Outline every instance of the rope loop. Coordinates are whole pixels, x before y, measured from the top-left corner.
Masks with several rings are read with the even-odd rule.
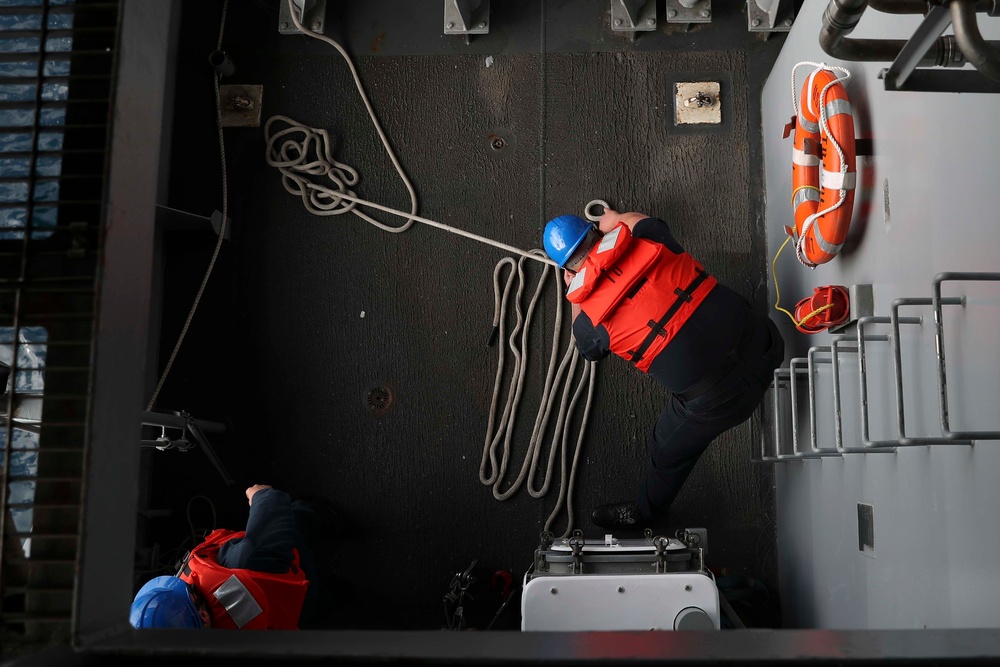
[[[549,272],[549,266],[544,264],[526,311],[522,311],[521,303],[526,283],[524,268],[526,256],[516,261],[506,256],[496,264],[493,275],[494,307],[493,328],[499,331],[500,344],[493,392],[479,474],[481,484],[491,486],[495,499],[502,501],[512,497],[526,482],[529,495],[538,499],[547,494],[553,479],[553,469],[558,456],[560,460],[560,489],[556,504],[543,527],[548,531],[565,504],[568,522],[563,538],[571,532],[573,525],[572,496],[580,454],[594,395],[596,362],[585,362],[573,389],[573,380],[581,357],[571,336],[560,360],[560,342],[564,305],[562,297],[562,279],[558,271],[552,272],[557,303],[546,377],[531,436],[517,475],[503,491],[504,479],[510,462],[513,436],[528,363],[531,326],[535,310]],[[567,452],[576,408],[586,388],[587,397],[577,436],[573,459],[567,480]],[[540,485],[535,484],[545,436],[554,412],[556,412],[554,431],[550,439],[543,480]],[[507,347],[513,360],[502,414],[497,418],[507,356]],[[512,292],[514,304],[514,326],[508,331],[509,310]],[[536,248],[532,253],[542,253]]]

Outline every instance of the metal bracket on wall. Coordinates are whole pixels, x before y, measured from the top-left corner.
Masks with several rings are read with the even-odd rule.
[[[220,85],[219,89],[221,108],[221,123],[223,127],[260,127],[263,85],[231,85]]]
[[[712,11],[711,8],[711,0],[666,0],[665,5],[666,17],[667,23],[707,23],[711,22]]]
[[[630,32],[634,40],[636,32],[647,32],[656,30],[657,22],[656,0],[611,0],[611,26],[613,32]]]
[[[675,108],[674,121],[675,125],[700,124],[721,124],[722,118],[721,83],[716,81],[704,81],[700,82],[676,82],[674,88],[674,104]]]
[[[791,0],[747,0],[748,32],[788,32],[793,23],[794,17],[794,8]]]
[[[873,316],[875,312],[874,290],[872,284],[854,284],[849,287],[849,295],[848,300],[849,314],[846,320],[837,325],[831,326],[828,330],[830,334],[838,333],[854,326],[861,317]]]
[[[884,81],[885,91],[980,93],[1000,93],[1000,82],[993,81],[979,72],[962,71],[944,72],[935,69],[917,68],[920,63],[952,24],[952,15],[948,6],[938,5],[931,7],[918,28],[904,45],[889,68],[880,69],[878,77]],[[949,62],[939,62],[937,66],[959,67],[965,59],[960,49],[955,47]],[[948,35],[947,40],[955,39]]]
[[[880,73],[880,77],[884,79],[887,90],[891,86],[895,89],[904,90],[906,82],[924,56],[943,33],[951,24],[951,14],[949,8],[942,6],[931,7],[925,18],[909,40],[905,44],[890,67]]]
[[[469,35],[489,34],[490,8],[490,0],[480,0],[473,7],[474,0],[444,0],[444,35],[464,35],[468,44]]]
[[[220,475],[227,486],[232,486],[235,482],[228,472],[208,440],[206,433],[224,433],[229,429],[225,424],[195,419],[185,411],[170,413],[143,411],[141,415],[141,425],[182,431],[182,435],[175,441],[164,436],[156,440],[141,440],[139,446],[164,450],[173,448],[182,451],[186,451],[198,445]],[[187,440],[188,435],[194,441]]]
[[[306,28],[318,33],[324,33],[325,20],[326,0],[293,0],[299,11],[301,17],[300,21]],[[280,0],[278,26],[280,34],[299,34],[300,32],[294,24],[287,0]]]

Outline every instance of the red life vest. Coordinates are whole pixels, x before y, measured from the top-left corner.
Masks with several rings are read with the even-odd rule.
[[[627,224],[620,223],[591,249],[568,289],[567,300],[580,305],[595,327],[602,324],[609,333],[611,351],[633,363],[643,372],[647,372],[653,360],[667,345],[718,282],[688,253],[675,254],[664,245],[633,236]]]
[[[213,627],[235,629],[296,629],[309,583],[301,567],[298,551],[293,549],[294,561],[289,571],[282,574],[267,573],[244,569],[228,569],[219,564],[217,555],[222,545],[232,539],[244,537],[245,533],[218,529],[208,535],[204,541],[192,550],[179,578],[195,586],[209,606]]]

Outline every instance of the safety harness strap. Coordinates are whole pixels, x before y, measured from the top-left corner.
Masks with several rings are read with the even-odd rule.
[[[677,297],[674,302],[661,318],[657,321],[650,320],[648,324],[651,330],[636,351],[631,351],[631,362],[637,364],[642,360],[643,356],[658,336],[666,336],[665,328],[668,323],[684,304],[692,300],[692,295],[703,282],[708,279],[709,274],[699,267],[696,278],[683,290],[675,290]]]

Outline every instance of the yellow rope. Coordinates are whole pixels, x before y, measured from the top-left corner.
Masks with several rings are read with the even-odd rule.
[[[833,307],[833,303],[826,304],[808,314],[800,321],[797,322],[793,314],[780,306],[780,292],[776,275],[776,270],[775,266],[778,258],[785,247],[792,237],[788,236],[777,252],[772,261],[771,265],[772,275],[775,287],[776,297],[775,309],[786,314],[797,328],[820,313]]]
[[[815,191],[821,193],[821,191],[817,186],[809,185],[801,185],[793,190],[791,197],[791,203],[794,208],[794,202],[795,196],[798,191],[805,189],[810,189]]]

